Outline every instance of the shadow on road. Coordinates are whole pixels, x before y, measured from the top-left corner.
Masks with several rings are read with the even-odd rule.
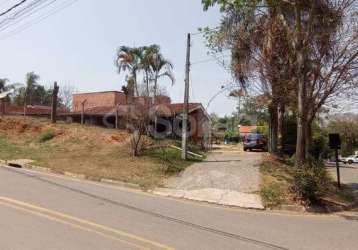
[[[358,215],[342,215],[344,214],[341,215],[339,216],[347,220],[352,221],[358,221]]]

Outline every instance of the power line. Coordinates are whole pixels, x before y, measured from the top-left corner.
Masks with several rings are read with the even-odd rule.
[[[18,7],[22,5],[29,0],[23,0],[18,3],[14,5],[7,10],[1,13],[0,12],[0,17],[5,15],[7,14]]]
[[[50,0],[36,0],[31,3],[24,8],[20,10],[11,16],[1,21],[0,24],[1,30],[4,30],[10,27],[15,25],[23,20],[27,17],[36,12],[36,7],[40,7],[37,10],[40,10],[48,6],[49,4],[45,5],[41,9],[41,4],[45,4]],[[50,4],[53,2],[57,0],[53,0]],[[15,20],[14,22],[11,22],[11,20]],[[16,21],[17,18],[18,19],[18,18],[20,19]]]
[[[51,10],[36,18],[27,23],[26,23],[1,37],[0,36],[0,40],[3,40],[16,35],[21,32],[26,30],[32,26],[37,24],[54,15],[66,8],[72,5],[79,0],[73,0],[71,1],[70,1],[61,5],[59,5]]]
[[[192,62],[191,65],[194,65],[206,63],[214,61],[217,61],[221,59],[226,59],[224,58],[228,57],[232,55],[223,55],[217,58],[213,58],[202,60]]]

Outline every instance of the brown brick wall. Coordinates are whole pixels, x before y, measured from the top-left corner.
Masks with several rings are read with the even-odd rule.
[[[95,107],[113,107],[120,104],[125,104],[125,100],[126,100],[124,93],[118,92],[112,91],[114,92],[100,92],[94,93],[78,94],[74,94],[73,97],[73,112],[80,112],[82,109],[82,103],[85,99],[86,100],[85,107],[85,109],[87,109]]]
[[[159,105],[166,104],[170,104],[171,102],[171,101],[170,97],[166,96],[157,96],[155,100],[155,104]]]

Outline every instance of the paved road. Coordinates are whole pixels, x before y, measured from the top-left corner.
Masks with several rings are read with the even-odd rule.
[[[23,170],[0,168],[0,249],[103,249],[247,249],[357,249],[358,216],[307,216],[288,214],[282,214],[217,207],[153,196],[145,193],[84,181],[79,181],[59,176],[47,175]]]
[[[357,163],[351,164],[346,164],[340,163],[340,168],[341,182],[350,187],[354,190],[355,195],[358,197],[358,165]],[[335,180],[337,179],[337,174],[336,170],[335,163],[328,163],[327,166],[330,172]]]

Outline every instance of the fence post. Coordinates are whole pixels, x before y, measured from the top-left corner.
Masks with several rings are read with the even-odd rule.
[[[51,121],[52,123],[56,123],[57,119],[57,102],[58,98],[59,86],[57,85],[57,81],[56,83],[55,81],[54,86],[52,97],[52,104]]]

